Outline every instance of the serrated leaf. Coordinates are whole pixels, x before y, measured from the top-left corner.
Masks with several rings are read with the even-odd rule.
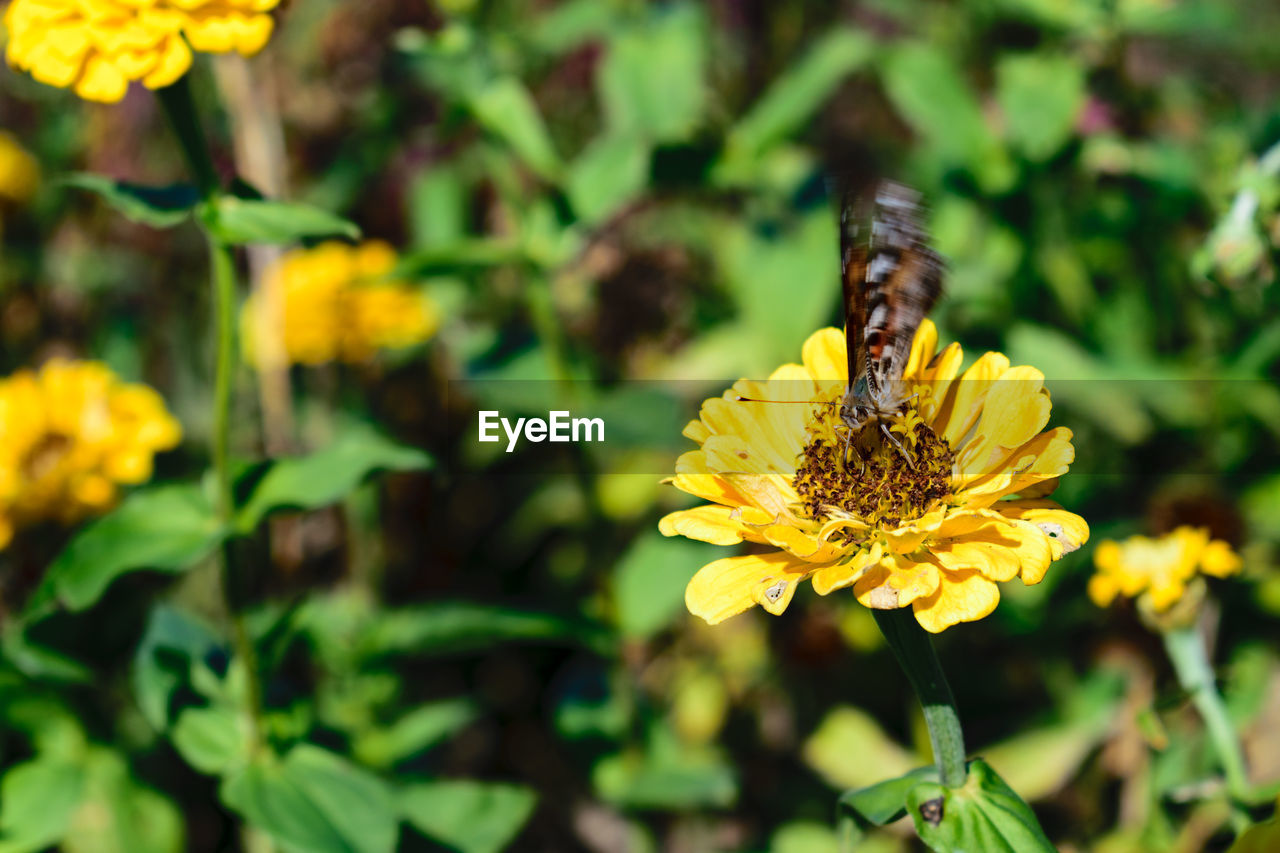
[[[336,238],[359,239],[362,231],[354,223],[320,208],[298,203],[252,199],[224,195],[218,197],[203,208],[201,215],[207,228],[220,242],[230,245],[261,244],[282,245],[294,243],[304,239]]]
[[[173,573],[185,571],[209,554],[224,539],[224,532],[204,492],[194,484],[155,486],[139,490],[128,496],[120,506],[76,535],[50,566],[37,599],[44,601],[54,598],[71,610],[83,610],[97,601],[112,581],[125,574],[146,569]]]
[[[200,195],[195,187],[183,184],[160,187],[154,187],[113,180],[104,176],[88,173],[76,173],[62,177],[60,182],[64,185],[94,193],[102,198],[109,205],[131,221],[157,228],[168,228],[180,224],[188,218],[200,201]]]
[[[519,786],[450,780],[416,784],[406,788],[399,796],[400,812],[409,823],[424,834],[462,853],[498,853],[508,847],[533,812],[538,797],[530,790]]]
[[[281,509],[313,509],[337,502],[351,492],[368,476],[378,470],[400,471],[423,470],[430,466],[431,460],[423,451],[397,444],[366,426],[346,429],[326,448],[305,456],[277,459],[261,479],[237,516],[237,529],[246,532],[253,530],[269,512]]]

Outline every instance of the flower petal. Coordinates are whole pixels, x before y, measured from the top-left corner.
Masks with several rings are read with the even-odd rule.
[[[819,595],[826,595],[835,590],[849,586],[855,583],[869,567],[877,563],[885,553],[880,543],[876,542],[869,548],[854,555],[847,560],[820,568],[814,574],[811,580],[812,586]]]
[[[938,566],[928,561],[917,562],[901,556],[891,556],[881,560],[869,568],[854,584],[853,592],[861,604],[872,609],[895,609],[906,606],[937,591],[941,582]]]
[[[776,605],[780,601],[784,608],[794,591],[794,585],[812,572],[811,566],[783,552],[773,552],[768,554],[735,556],[714,561],[700,569],[687,586],[685,600],[690,612],[711,624],[715,624],[744,611],[760,602],[760,596]]]
[[[915,601],[912,606],[917,620],[924,628],[932,633],[938,633],[957,623],[982,619],[993,611],[999,602],[999,589],[996,583],[974,571],[941,573],[941,582],[938,588],[932,595]]]
[[[668,514],[659,521],[659,531],[665,536],[681,535],[693,539],[718,545],[734,545],[746,540],[758,542],[762,540],[758,533],[733,516],[732,508],[716,505],[706,505]]]

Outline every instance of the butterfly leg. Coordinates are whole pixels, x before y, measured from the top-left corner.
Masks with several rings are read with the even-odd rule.
[[[882,435],[899,451],[911,470],[915,470],[914,461],[898,437],[894,435],[888,424],[883,421],[879,421],[879,427]]]

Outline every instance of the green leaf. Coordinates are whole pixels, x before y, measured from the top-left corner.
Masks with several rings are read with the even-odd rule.
[[[906,814],[908,795],[913,788],[922,783],[936,781],[939,775],[935,766],[928,766],[915,769],[898,777],[863,788],[845,792],[837,802],[842,817],[851,818],[859,827],[882,826],[900,819]]]
[[[725,808],[737,799],[737,784],[733,769],[717,752],[707,747],[692,746],[683,742],[664,724],[656,723],[651,726],[645,750],[630,749],[601,759],[592,770],[592,783],[598,795],[609,803],[630,808],[691,810],[704,806]]]
[[[144,717],[159,731],[168,730],[174,697],[179,689],[190,684],[193,668],[221,652],[222,644],[214,631],[188,614],[167,605],[160,605],[153,609],[134,659],[133,683],[135,698]]]
[[[641,135],[655,142],[676,142],[690,138],[705,114],[706,87],[705,82],[706,50],[705,24],[701,11],[692,3],[683,3],[664,8],[654,7],[648,20],[622,31],[610,41],[596,77],[609,132],[622,135]]]
[[[580,219],[589,224],[604,220],[644,190],[649,178],[650,147],[640,136],[606,135],[591,142],[570,168],[566,188],[569,199]]]
[[[683,610],[685,587],[698,569],[715,558],[717,547],[682,538],[666,538],[653,531],[637,539],[617,565],[614,577],[614,598],[619,628],[624,637],[646,638],[666,626]]]
[[[1002,190],[1011,184],[1016,176],[1007,153],[989,131],[976,96],[966,84],[962,70],[935,46],[922,43],[908,43],[889,51],[883,64],[882,75],[886,92],[900,114],[920,135],[929,152],[945,167],[967,166],[984,188],[992,192]]]
[[[885,777],[907,773],[915,762],[914,757],[883,730],[873,716],[859,708],[841,705],[828,712],[819,727],[804,743],[803,754],[806,763],[829,783],[840,788],[859,788],[872,785]]]
[[[225,537],[205,493],[195,484],[154,486],[134,492],[114,511],[93,523],[72,539],[51,565],[37,599],[45,603],[52,597],[73,611],[83,610],[95,603],[114,580],[124,574],[146,569],[175,573],[187,570],[211,552]]]
[[[441,742],[472,721],[478,713],[474,703],[467,699],[450,699],[426,704],[412,710],[391,725],[361,734],[353,745],[353,753],[362,763],[377,767],[387,767],[420,753]]]
[[[250,722],[244,713],[223,704],[206,707],[187,708],[180,712],[170,734],[173,744],[186,762],[200,772],[208,774],[223,774],[246,762],[250,754],[251,736]]]
[[[600,627],[551,615],[467,602],[439,602],[382,613],[361,640],[364,654],[412,653],[418,655],[463,653],[511,641],[540,641],[579,642],[600,648],[608,642],[607,636]]]
[[[523,83],[514,77],[504,76],[490,81],[471,96],[470,107],[478,122],[487,130],[507,143],[516,154],[540,177],[554,181],[560,174],[562,165],[542,117],[531,95]]]
[[[237,529],[246,532],[253,530],[269,512],[281,509],[313,509],[337,502],[354,490],[366,477],[378,470],[403,471],[427,469],[431,463],[430,457],[421,451],[395,443],[370,428],[361,426],[346,429],[327,447],[309,455],[276,460],[259,482],[237,517]]]
[[[1069,57],[1044,54],[1028,54],[1001,58],[996,69],[996,94],[1005,119],[1008,139],[1032,161],[1043,161],[1054,155],[1070,137],[1078,115],[1085,102],[1085,86],[1084,69],[1079,61]]]
[[[173,802],[156,792],[144,787],[134,779],[124,758],[112,749],[93,747],[85,759],[85,792],[60,847],[64,853],[178,853],[186,848],[183,817]]]
[[[755,156],[800,130],[832,94],[843,79],[866,64],[872,54],[874,44],[870,36],[863,32],[846,28],[831,31],[818,40],[797,62],[777,77],[761,97],[729,133],[726,145],[730,156]]]
[[[225,778],[219,792],[223,802],[288,851],[302,853],[388,853],[395,849],[398,833],[398,818],[392,793],[384,782],[339,756],[308,744],[299,744],[281,761],[268,755]]]
[[[200,201],[199,193],[195,187],[187,185],[174,185],[163,187],[152,187],[116,181],[104,176],[88,173],[76,173],[62,177],[60,182],[67,186],[95,193],[129,220],[156,228],[168,228],[180,224],[188,218]]]
[[[341,217],[310,205],[287,202],[241,198],[229,195],[221,195],[204,207],[201,214],[206,226],[219,241],[232,245],[257,244],[290,244],[301,240],[340,237],[355,240],[360,238],[361,232],[358,226]]]
[[[39,851],[54,845],[62,839],[81,800],[84,788],[84,772],[82,767],[64,759],[47,759],[41,758],[14,767],[6,772],[0,785],[0,852],[5,853],[19,853],[23,851]]]
[[[507,848],[533,812],[538,797],[529,789],[517,786],[453,780],[424,783],[409,786],[399,795],[400,812],[411,825],[434,840],[464,853],[497,853]]]
[[[907,809],[922,840],[933,849],[939,851],[980,851],[984,853],[1033,853],[1038,850],[1054,853],[1055,849],[1043,832],[1031,808],[981,759],[974,759],[968,764],[969,774],[964,786],[952,789],[932,781],[919,783],[907,794]]]

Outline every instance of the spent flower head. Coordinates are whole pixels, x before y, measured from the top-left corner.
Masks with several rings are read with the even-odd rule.
[[[270,12],[280,0],[12,0],[3,20],[8,33],[7,59],[10,65],[28,72],[39,82],[73,90],[85,100],[111,103],[121,101],[133,80],[155,90],[176,82],[190,68],[194,51],[212,53],[237,52],[246,56],[256,54],[268,42],[274,25]]]
[[[48,520],[68,524],[106,510],[116,501],[120,485],[142,483],[151,476],[154,454],[178,445],[182,431],[157,392],[147,386],[122,382],[107,366],[96,362],[52,360],[36,371],[24,370],[0,381],[0,547],[7,545],[16,528]]]
[[[378,350],[410,346],[428,340],[440,325],[436,305],[411,284],[387,279],[398,261],[395,251],[386,243],[371,241],[355,246],[333,241],[288,253],[266,273],[264,284],[246,303],[241,319],[250,359],[261,368],[287,363],[317,365],[333,361],[362,362],[372,358]]]
[[[783,365],[765,382],[740,380],[720,398],[705,400],[699,417],[683,431],[701,447],[680,457],[672,484],[711,503],[670,514],[660,521],[660,531],[722,545],[753,542],[758,551],[713,561],[698,572],[685,591],[690,612],[714,624],[758,604],[776,615],[787,607],[801,581],[808,580],[821,595],[850,586],[859,602],[876,610],[912,606],[917,621],[931,633],[988,615],[999,603],[999,583],[1017,578],[1030,585],[1041,581],[1050,563],[1086,542],[1089,528],[1082,518],[1045,499],[1075,457],[1069,429],[1045,430],[1052,406],[1040,372],[1031,367],[1014,367],[1002,353],[986,353],[961,375],[962,352],[956,343],[936,354],[937,331],[927,319],[918,330],[903,379],[911,392],[905,405],[886,424],[893,438],[887,441],[875,423],[851,436],[838,414],[848,377],[844,336],[833,327],[814,333],[803,346],[803,364]]]

